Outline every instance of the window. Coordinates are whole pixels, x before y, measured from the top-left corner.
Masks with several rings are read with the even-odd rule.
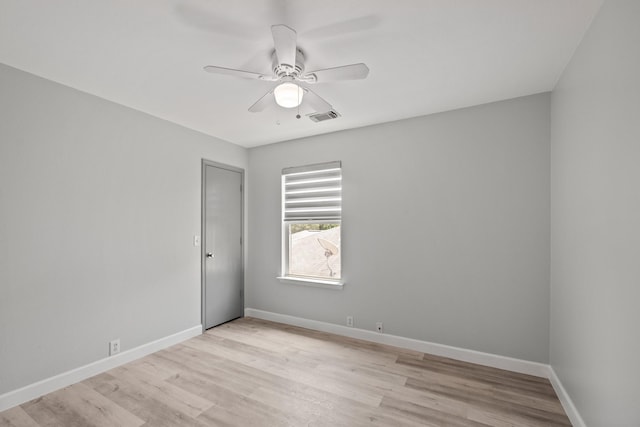
[[[340,247],[341,233],[341,161],[282,169],[282,217],[283,239],[282,274],[284,278],[333,283],[339,283],[341,278],[341,251]]]

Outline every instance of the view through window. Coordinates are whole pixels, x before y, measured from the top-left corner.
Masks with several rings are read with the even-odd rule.
[[[297,223],[288,225],[289,251],[289,275],[300,276],[339,279],[341,275],[340,238],[340,223]]]

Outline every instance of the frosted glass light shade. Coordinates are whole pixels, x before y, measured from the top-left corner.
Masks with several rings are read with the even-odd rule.
[[[282,107],[287,108],[293,108],[298,106],[302,101],[304,90],[297,85],[289,82],[285,82],[277,86],[274,90],[274,96],[277,104]]]

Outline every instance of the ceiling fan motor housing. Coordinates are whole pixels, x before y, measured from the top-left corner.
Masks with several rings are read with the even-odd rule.
[[[277,56],[275,50],[272,54],[272,63],[274,75],[280,78],[290,76],[295,79],[302,75],[304,71],[304,62],[305,58],[303,53],[300,49],[296,49],[295,67],[290,64],[279,64]]]

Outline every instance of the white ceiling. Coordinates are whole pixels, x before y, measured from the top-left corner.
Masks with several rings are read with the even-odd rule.
[[[0,62],[245,147],[412,117],[552,90],[603,0],[192,0],[0,0]],[[371,69],[367,80],[317,84],[313,90],[333,105],[342,118],[316,124],[306,117],[303,103],[300,120],[295,119],[296,111],[273,106],[261,113],[250,113],[246,109],[269,90],[273,83],[205,73],[201,67],[211,64],[269,74],[273,43],[270,31],[271,24],[286,24],[298,32],[298,46],[307,54],[306,70],[363,62]]]

